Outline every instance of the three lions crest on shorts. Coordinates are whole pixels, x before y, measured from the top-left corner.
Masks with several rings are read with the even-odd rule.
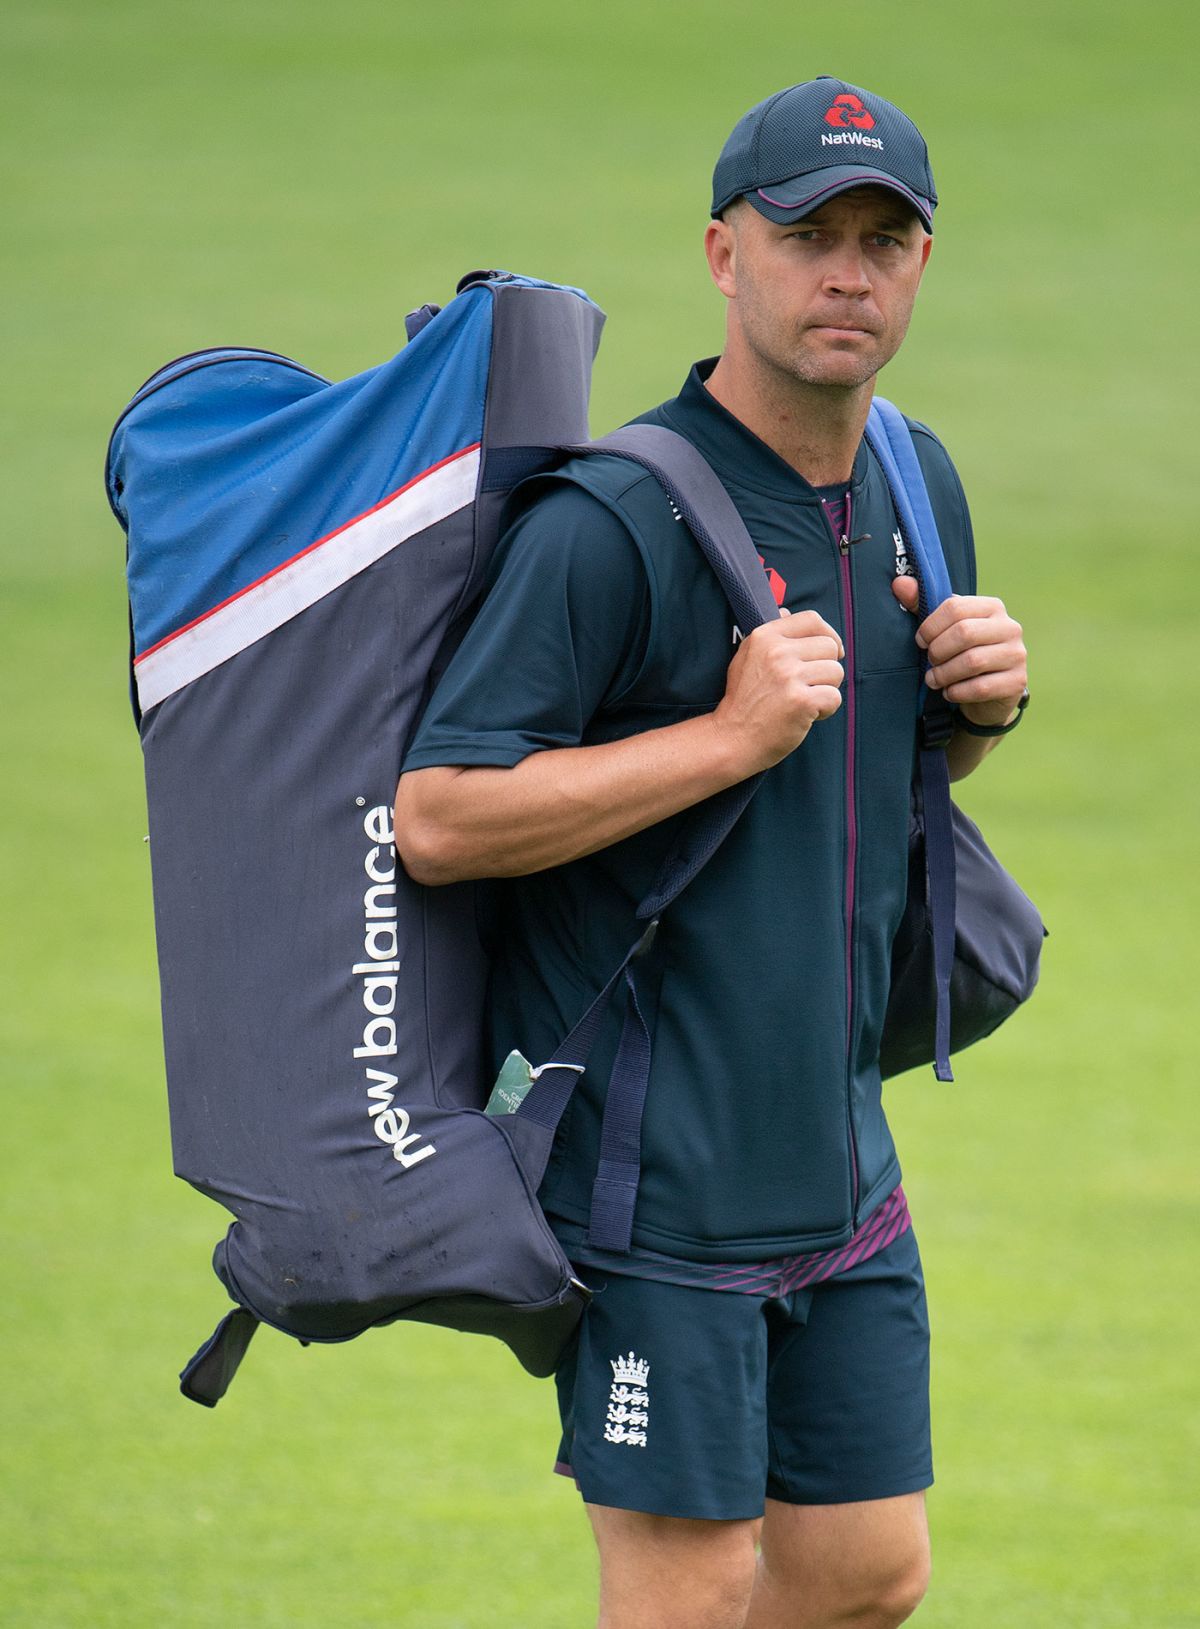
[[[648,1410],[648,1383],[649,1363],[636,1357],[631,1349],[628,1355],[609,1361],[614,1377],[611,1385],[604,1436],[608,1443],[645,1447],[647,1440]]]

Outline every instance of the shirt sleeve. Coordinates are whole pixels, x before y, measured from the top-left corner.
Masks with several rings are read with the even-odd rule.
[[[549,482],[540,498],[520,514],[501,539],[491,565],[481,608],[436,688],[404,762],[404,770],[436,766],[513,766],[534,751],[579,745],[592,718],[631,683],[644,659],[651,617],[650,582],[639,548],[630,532],[606,505],[572,482]]]

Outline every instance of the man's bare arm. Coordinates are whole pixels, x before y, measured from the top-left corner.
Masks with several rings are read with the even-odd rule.
[[[480,877],[521,875],[568,862],[634,834],[779,761],[801,743],[814,723],[837,712],[843,678],[841,637],[813,611],[766,623],[741,643],[730,664],[724,697],[712,713],[608,744],[537,751],[513,767],[432,767],[401,775],[395,807],[396,846],[405,869],[415,880],[432,885]]]

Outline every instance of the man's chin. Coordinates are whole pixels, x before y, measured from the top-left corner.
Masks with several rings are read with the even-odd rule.
[[[802,358],[793,370],[795,377],[802,383],[837,390],[853,390],[861,387],[873,379],[881,364],[877,358],[851,355],[832,356],[826,355],[818,358]]]

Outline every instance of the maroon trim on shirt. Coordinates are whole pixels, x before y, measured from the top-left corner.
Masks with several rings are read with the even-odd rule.
[[[769,1299],[781,1298],[832,1278],[859,1265],[886,1248],[912,1226],[903,1187],[898,1185],[846,1244],[828,1249],[774,1259],[759,1263],[699,1263],[637,1249],[627,1254],[588,1249],[585,1245],[565,1247],[573,1263],[584,1269],[590,1266],[612,1273],[728,1293],[752,1294]]]

